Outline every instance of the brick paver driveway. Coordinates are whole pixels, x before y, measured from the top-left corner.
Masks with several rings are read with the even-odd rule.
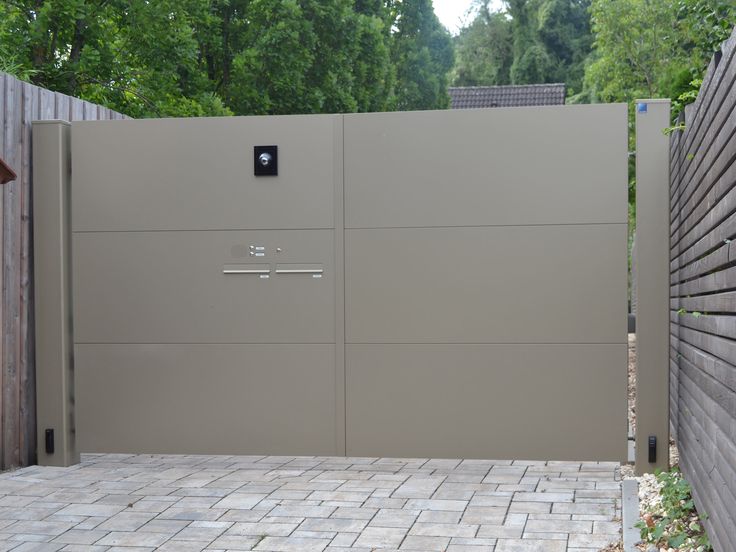
[[[439,551],[594,551],[619,538],[621,498],[618,464],[502,461],[299,457],[84,455],[82,464],[71,468],[33,467],[0,475],[0,550],[29,551],[131,551],[168,550],[185,552],[207,550],[318,551],[379,551],[400,550]]]

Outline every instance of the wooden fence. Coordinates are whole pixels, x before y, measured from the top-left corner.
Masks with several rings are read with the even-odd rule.
[[[2,327],[2,338],[0,342],[0,470],[34,463],[36,446],[35,427],[35,381],[33,315],[33,295],[31,183],[31,121],[52,119],[77,120],[118,119],[123,116],[106,108],[61,94],[52,92],[18,80],[8,74],[0,73],[0,156],[18,175],[14,181],[2,185],[0,235],[3,265],[0,274],[0,323]]]
[[[686,129],[671,134],[671,323],[670,404],[671,428],[679,446],[681,467],[692,485],[698,510],[708,514],[707,529],[716,551],[732,550],[736,539],[736,110],[736,30],[711,62],[696,102],[687,108],[680,122]]]

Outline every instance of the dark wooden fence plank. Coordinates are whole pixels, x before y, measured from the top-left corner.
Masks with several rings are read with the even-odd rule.
[[[720,293],[689,297],[679,297],[671,299],[671,308],[676,311],[681,308],[689,312],[700,312],[729,313],[736,312],[736,292]]]
[[[6,80],[6,99],[18,108],[6,111],[5,132],[5,153],[3,157],[19,177],[15,180],[3,185],[4,207],[3,222],[3,282],[2,297],[4,306],[3,333],[4,348],[3,353],[3,464],[7,466],[19,465],[20,456],[18,439],[20,430],[19,409],[20,382],[19,377],[20,323],[19,265],[20,261],[20,222],[21,210],[20,183],[23,177],[22,154],[23,87],[21,82],[11,79]]]

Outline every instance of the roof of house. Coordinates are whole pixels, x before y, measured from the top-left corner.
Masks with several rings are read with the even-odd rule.
[[[450,87],[448,91],[450,96],[452,109],[501,107],[541,106],[546,105],[565,105],[566,85],[562,83],[519,85],[503,86]]]
[[[0,184],[4,184],[16,179],[16,174],[0,157]]]

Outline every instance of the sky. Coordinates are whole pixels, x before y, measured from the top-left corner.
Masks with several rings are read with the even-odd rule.
[[[457,34],[458,30],[463,26],[463,23],[469,22],[467,15],[468,10],[472,4],[472,0],[433,0],[434,10],[441,22],[449,29],[452,34]],[[503,6],[501,0],[493,0],[491,3],[491,8],[499,9]]]

